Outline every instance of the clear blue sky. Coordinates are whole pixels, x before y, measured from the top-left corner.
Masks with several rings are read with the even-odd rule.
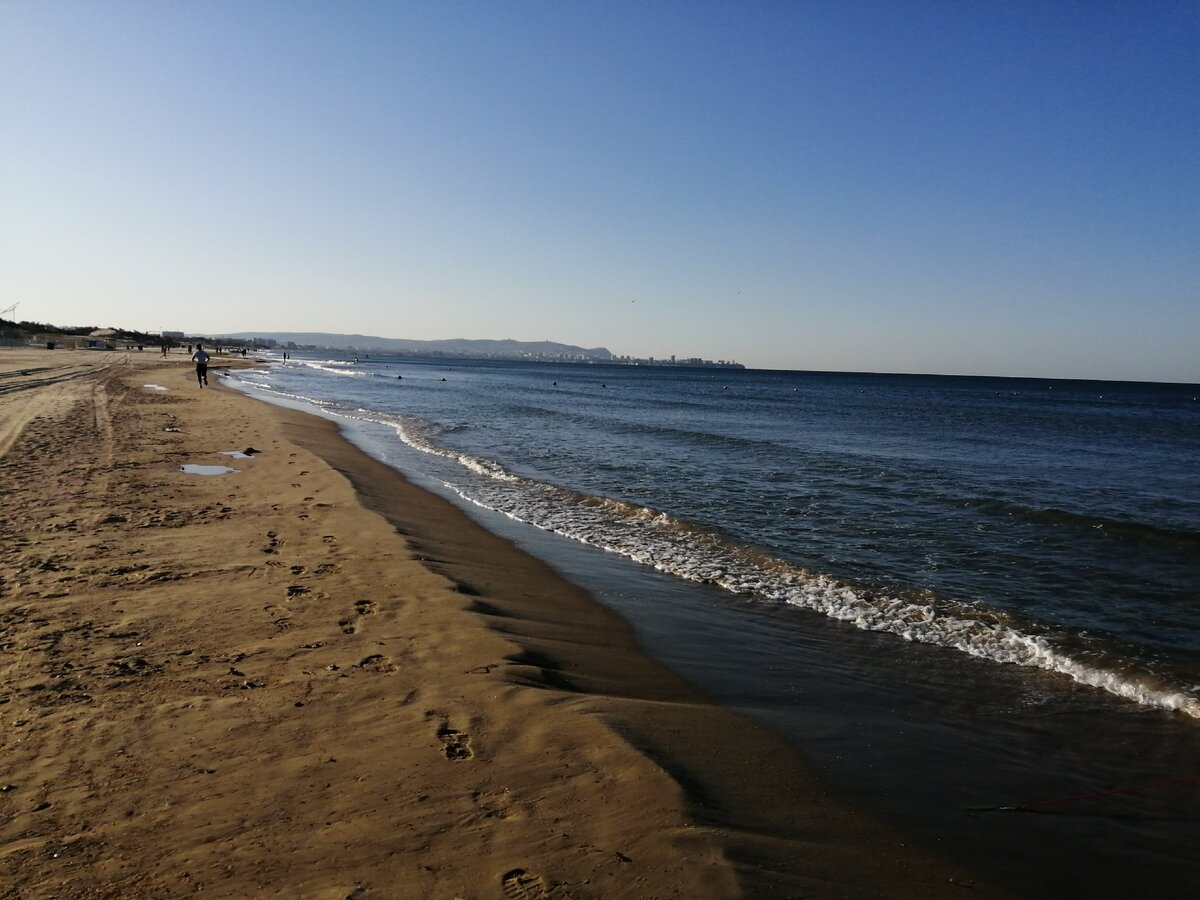
[[[359,332],[393,337],[550,339],[636,355],[728,357],[761,367],[1200,381],[1200,2],[1034,2],[408,2],[0,0],[0,310],[19,301],[18,319],[208,333],[259,330]]]

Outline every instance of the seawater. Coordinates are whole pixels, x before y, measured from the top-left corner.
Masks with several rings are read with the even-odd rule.
[[[381,358],[301,360],[239,377],[265,391],[308,401],[346,419],[387,428],[409,453],[404,461],[443,483],[466,501],[690,581],[707,583],[764,603],[790,604],[871,630],[1004,664],[1046,669],[1129,701],[1200,715],[1200,386],[1093,382],[463,362],[433,364]]]
[[[968,812],[1197,775],[1200,742],[1200,386],[1069,381],[360,358],[301,355],[287,363],[231,373],[236,385],[266,399],[299,405],[335,419],[370,453],[475,512],[482,522],[543,556],[629,618],[648,649],[717,696],[794,739],[842,793],[971,862],[1028,896],[1048,895],[1052,874],[1106,895],[1152,866],[1164,897],[1200,876],[1192,853],[1200,782],[1045,808],[1044,815]]]

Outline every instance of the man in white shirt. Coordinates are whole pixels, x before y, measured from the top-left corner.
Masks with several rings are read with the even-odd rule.
[[[191,358],[196,364],[196,371],[198,383],[201,388],[207,385],[207,365],[210,358],[209,354],[203,349],[202,345],[198,343],[196,349]]]

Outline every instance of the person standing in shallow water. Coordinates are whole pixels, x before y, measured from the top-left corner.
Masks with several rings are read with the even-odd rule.
[[[209,354],[203,349],[202,344],[198,343],[191,357],[196,364],[196,373],[199,386],[202,388],[207,385],[207,365],[210,358]]]

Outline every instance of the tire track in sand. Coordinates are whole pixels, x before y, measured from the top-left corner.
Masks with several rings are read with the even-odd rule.
[[[78,403],[87,401],[87,395],[95,389],[90,379],[102,375],[119,361],[104,361],[97,365],[78,365],[55,367],[49,370],[22,370],[4,373],[4,382],[0,386],[0,457],[6,455],[31,421],[39,417],[59,419],[71,413]],[[107,408],[103,416],[107,420]],[[99,426],[101,416],[96,417]]]

